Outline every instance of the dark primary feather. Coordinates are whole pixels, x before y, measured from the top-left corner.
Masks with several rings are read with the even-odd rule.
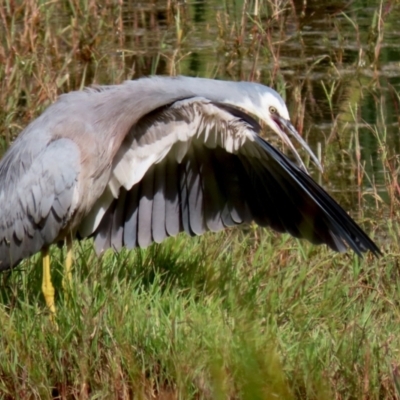
[[[315,244],[324,243],[336,251],[343,251],[349,246],[358,254],[370,250],[376,255],[380,254],[379,249],[341,207],[308,175],[278,150],[257,135],[255,141],[247,140],[237,153],[232,153],[220,146],[208,148],[200,134],[194,138],[190,138],[191,144],[181,162],[176,161],[174,146],[163,160],[151,166],[142,181],[134,185],[126,194],[123,221],[123,246],[146,246],[153,241],[159,242],[166,236],[171,236],[183,231],[190,235],[197,235],[209,230],[217,231],[226,227],[254,221],[261,226],[270,227],[280,232],[287,232],[298,238],[305,238]],[[169,135],[179,121],[187,121],[189,112],[196,113],[189,106],[183,111],[179,109],[164,108],[136,126],[138,137],[143,138],[147,132],[157,140],[155,133]],[[242,129],[259,129],[250,116],[244,116],[242,111],[223,106],[222,110],[235,116],[236,127],[242,123]],[[102,223],[95,233],[96,237],[104,235],[103,229],[111,229]],[[111,235],[111,246],[120,239]],[[196,107],[202,107],[201,101],[196,103]],[[156,125],[162,122],[163,129]],[[109,210],[116,209],[113,203]],[[120,203],[120,198],[113,202]]]
[[[324,225],[329,223],[331,227],[330,231],[335,235],[332,238],[332,242],[327,244],[334,249],[339,251],[344,249],[343,241],[347,243],[357,254],[370,250],[376,255],[380,254],[379,249],[363,231],[349,216],[338,203],[319,186],[309,175],[305,173],[290,161],[281,153],[262,138],[258,138],[258,142],[268,153],[272,155],[279,166],[277,169],[283,175],[285,179],[291,179],[297,183],[296,191],[306,193],[314,200],[313,208],[324,210],[323,218],[319,219],[315,219],[315,226],[319,233],[319,235],[322,239],[315,238],[315,243],[323,243],[329,240],[327,234],[323,235],[324,229]]]

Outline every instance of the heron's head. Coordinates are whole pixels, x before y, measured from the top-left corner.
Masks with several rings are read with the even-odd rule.
[[[292,151],[300,165],[305,169],[305,167],[289,136],[290,135],[296,139],[302,147],[308,153],[315,164],[322,172],[322,167],[318,159],[307,144],[300,135],[290,121],[289,113],[286,105],[283,99],[277,92],[270,88],[262,85],[257,85],[261,89],[258,93],[260,97],[254,112],[265,124],[271,128]]]

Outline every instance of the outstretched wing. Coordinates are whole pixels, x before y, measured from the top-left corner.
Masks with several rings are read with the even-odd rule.
[[[29,150],[24,147],[30,144],[22,140],[14,144],[11,152],[5,156],[0,165],[0,180],[3,184],[0,188],[0,270],[5,270],[15,265],[21,260],[39,251],[44,247],[54,242],[66,224],[76,203],[77,189],[76,183],[80,169],[79,150],[72,140],[60,139],[52,142],[45,146],[33,157],[29,157]],[[15,157],[15,153],[20,153],[20,157]]]
[[[207,231],[215,231],[254,220],[258,224],[305,239],[317,244],[325,243],[336,251],[343,251],[349,246],[359,255],[368,249],[379,255],[379,250],[363,231],[331,197],[303,171],[275,148],[258,136],[259,126],[255,120],[240,110],[230,106],[214,103],[202,98],[190,98],[157,110],[144,118],[132,128],[115,160],[109,189],[94,213],[97,217],[96,221],[82,225],[82,230],[89,234],[94,232],[96,247],[99,252],[109,247],[145,247],[153,242],[158,242],[183,230],[190,235],[199,235]]]

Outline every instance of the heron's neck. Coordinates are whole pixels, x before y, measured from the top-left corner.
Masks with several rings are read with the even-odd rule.
[[[98,95],[96,115],[99,115],[102,129],[106,128],[106,139],[115,153],[131,128],[135,124],[144,116],[158,108],[179,100],[195,96],[204,97],[217,102],[224,102],[228,99],[238,99],[238,106],[241,106],[240,102],[241,86],[234,82],[218,81],[207,79],[181,77],[177,78],[154,77],[125,82],[124,84],[105,88],[94,95]]]

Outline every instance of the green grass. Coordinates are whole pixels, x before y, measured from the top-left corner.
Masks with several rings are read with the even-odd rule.
[[[56,265],[54,275],[57,291],[57,328],[49,319],[40,291],[40,259],[24,263],[20,268],[3,276],[0,316],[0,391],[4,398],[50,398],[57,395],[63,398],[140,398],[223,399],[230,398],[253,399],[275,399],[386,398],[395,396],[392,369],[397,366],[400,331],[398,304],[400,277],[395,253],[376,260],[360,260],[351,254],[337,255],[327,249],[319,248],[256,228],[245,233],[237,230],[201,238],[188,238],[183,235],[145,250],[126,251],[116,254],[109,252],[99,261],[94,255],[89,241],[76,246],[77,261],[69,300],[64,302],[61,286],[62,252],[55,248],[52,254]]]

